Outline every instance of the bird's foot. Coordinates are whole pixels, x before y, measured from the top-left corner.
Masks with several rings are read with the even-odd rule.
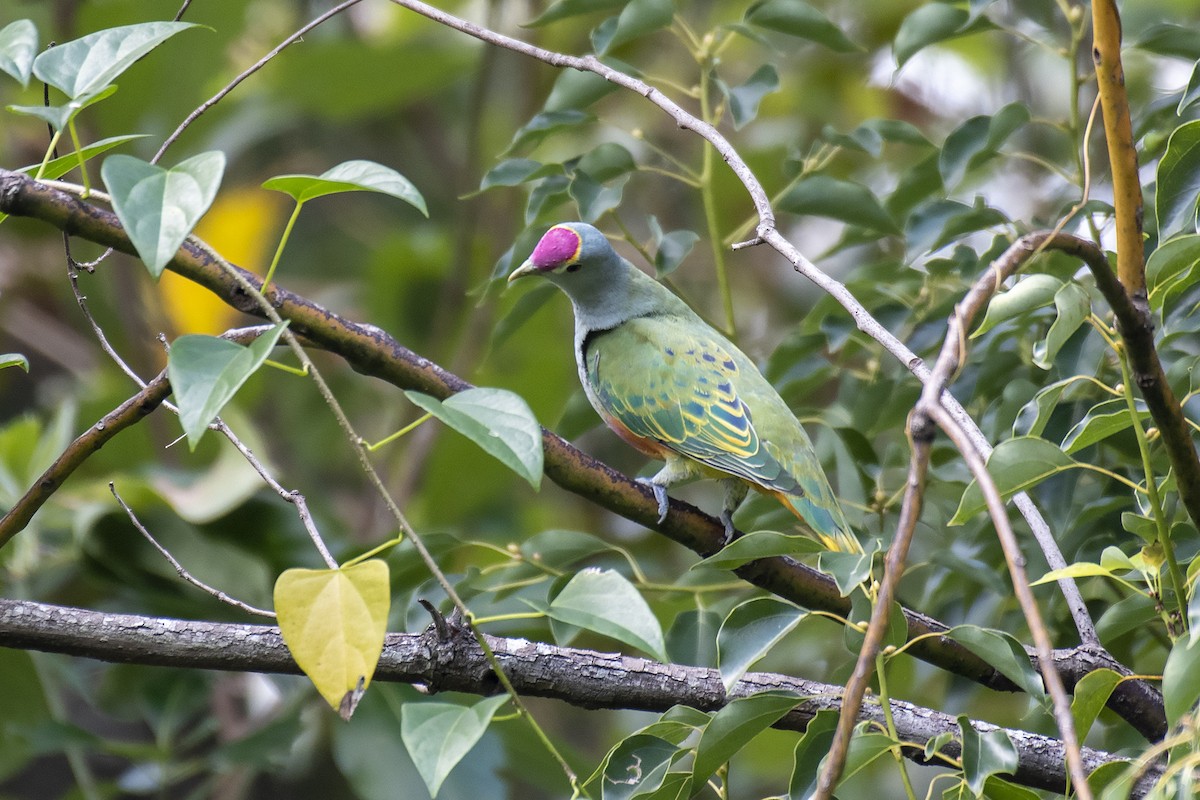
[[[659,515],[657,522],[661,524],[665,520],[669,510],[669,500],[666,488],[646,478],[639,478],[635,481],[650,488],[657,502]]]
[[[720,515],[720,518],[724,526],[724,538],[722,544],[722,548],[734,540],[736,530],[733,521],[733,515],[734,511],[731,509],[723,509]]]

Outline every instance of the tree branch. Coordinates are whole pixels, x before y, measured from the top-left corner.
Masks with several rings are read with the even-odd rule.
[[[380,328],[353,322],[273,283],[266,297],[299,336],[344,358],[355,370],[384,380],[400,388],[425,392],[441,399],[472,386],[468,382],[407,349]],[[626,518],[665,535],[704,557],[720,550],[724,539],[723,522],[673,498],[669,515],[663,523],[658,523],[657,504],[650,490],[576,448],[552,432],[544,429],[545,474],[558,485]],[[115,215],[17,173],[0,170],[0,212],[36,218],[68,232],[131,255],[135,252]],[[850,612],[850,600],[843,598],[832,578],[788,557],[761,559],[734,570],[741,579],[809,609],[828,611],[844,617]],[[930,634],[909,648],[915,657],[996,690],[1014,691],[1018,688],[989,664],[953,640],[939,635],[949,627],[919,612],[905,608],[909,639]],[[166,267],[209,289],[234,307],[254,315],[262,315],[257,306],[204,249],[188,241]],[[1109,705],[1147,739],[1160,739],[1167,729],[1160,693],[1142,682],[1126,681],[1114,692]],[[1096,667],[1095,647],[1084,645],[1055,658],[1069,688]],[[60,482],[78,463],[59,460],[46,472]],[[1102,656],[1103,664],[1126,676],[1132,672],[1108,656]],[[255,287],[261,280],[246,271],[242,275]],[[115,432],[106,430],[95,433],[105,441]]]
[[[664,664],[645,659],[487,635],[487,641],[516,689],[524,696],[552,698],[585,708],[615,708],[664,711],[679,703],[704,711],[716,711],[733,699],[771,690],[791,691],[804,698],[776,727],[802,732],[818,711],[840,707],[840,687],[769,673],[747,673],[727,696],[716,669]],[[299,674],[276,627],[179,620],[98,612],[24,601],[0,600],[0,645],[123,663],[219,670]],[[468,635],[442,638],[432,626],[420,635],[388,633],[374,680],[423,684],[435,690],[493,695],[499,686],[482,652]],[[1014,729],[1005,729],[1021,755],[1013,781],[1028,786],[1056,791],[1064,790],[1063,745],[1053,738]],[[892,701],[891,709],[901,740],[918,746],[904,748],[906,755],[924,763],[922,745],[942,733],[959,734],[954,716],[904,702]],[[1089,770],[1120,759],[1112,753],[1085,748],[1082,755]],[[874,703],[865,707],[858,719],[883,726],[883,709]],[[1154,770],[1143,776],[1134,797],[1143,795],[1158,775]],[[961,756],[957,740],[940,751],[953,758]],[[979,732],[999,729],[986,722],[972,722]]]

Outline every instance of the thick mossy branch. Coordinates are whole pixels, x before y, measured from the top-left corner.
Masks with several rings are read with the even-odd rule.
[[[344,358],[355,371],[382,379],[400,388],[420,391],[442,398],[471,387],[468,382],[407,349],[380,328],[355,323],[277,285],[271,285],[266,296],[295,334]],[[656,500],[648,489],[584,453],[550,431],[544,430],[545,474],[557,484],[609,510],[663,534],[699,554],[708,555],[719,550],[725,534],[721,521],[675,499],[667,518],[659,525]],[[0,212],[39,219],[68,233],[131,255],[134,250],[114,214],[18,173],[0,170]],[[790,558],[759,559],[734,571],[747,582],[808,608],[847,616],[851,607],[830,577]],[[935,634],[916,642],[909,650],[914,656],[995,690],[1013,691],[1017,688],[987,662],[949,638]],[[206,287],[237,309],[260,316],[259,308],[202,248],[187,243],[166,267]],[[1166,733],[1166,721],[1160,693],[1142,681],[1124,681],[1113,694],[1108,705],[1148,739],[1157,740]],[[1057,652],[1055,658],[1068,688],[1100,665],[1129,676],[1129,670],[1092,646]],[[919,612],[905,608],[910,638],[945,632],[948,626]],[[243,275],[256,287],[261,281],[248,272]],[[56,475],[59,483],[77,464]]]
[[[730,700],[771,690],[793,692],[803,699],[775,727],[802,732],[819,710],[839,708],[841,687],[770,673],[747,673],[727,696],[717,669],[658,663],[648,659],[490,636],[486,640],[520,695],[556,699],[585,708],[635,709],[660,713],[680,703],[709,713],[725,706]],[[107,613],[22,601],[0,600],[0,645],[116,662],[233,671],[294,674],[299,672],[276,627],[179,620]],[[431,626],[421,635],[389,633],[373,680],[422,684],[440,691],[458,691],[486,695],[494,694],[498,685],[483,654],[469,634],[456,636]],[[1064,791],[1063,744],[1056,739],[1016,729],[1004,729],[1017,749],[1020,761],[1011,779],[1023,785],[1055,791]],[[895,700],[890,706],[900,740],[920,745],[944,733],[958,735],[957,719],[952,715]],[[1089,770],[1121,759],[1112,753],[1085,748],[1082,755]],[[878,704],[868,704],[858,718],[882,726],[884,717]],[[1141,797],[1159,775],[1152,769],[1142,777],[1133,796]],[[941,751],[954,759],[962,756],[955,740]],[[905,755],[923,762],[923,750],[905,747]],[[1000,730],[990,723],[973,721],[978,732]]]

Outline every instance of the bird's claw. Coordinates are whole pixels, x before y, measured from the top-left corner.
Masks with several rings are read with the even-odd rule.
[[[638,478],[637,482],[650,488],[656,500],[659,514],[657,522],[660,524],[665,521],[669,510],[669,499],[666,488],[645,478]]]
[[[733,510],[729,509],[723,509],[720,518],[724,526],[724,539],[721,546],[725,546],[733,541],[736,531],[733,521]]]

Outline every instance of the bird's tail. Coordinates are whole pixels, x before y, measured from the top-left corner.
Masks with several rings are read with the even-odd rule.
[[[773,495],[810,529],[815,539],[830,551],[853,553],[864,553],[863,549],[856,537],[852,534],[841,510],[835,506],[832,509],[815,503],[805,496],[795,496],[776,491]]]

